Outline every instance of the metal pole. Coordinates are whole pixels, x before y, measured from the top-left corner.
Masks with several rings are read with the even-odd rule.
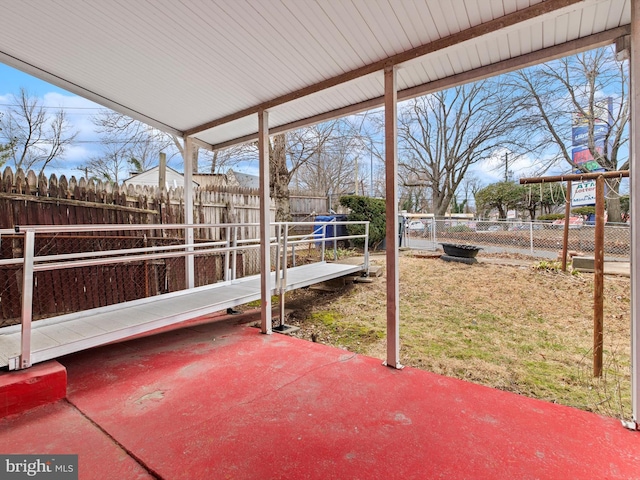
[[[268,112],[261,109],[258,113],[258,128],[259,132],[258,139],[259,169],[260,193],[260,257],[261,279],[260,285],[261,297],[261,331],[265,334],[272,334],[272,328],[271,283],[270,236],[270,205],[269,182],[269,147],[268,124]]]
[[[225,227],[226,247],[224,261],[224,280],[228,281],[231,280],[230,270],[230,253],[229,249],[231,246],[231,240],[230,236],[231,234],[229,225]]]
[[[275,269],[276,288],[279,292],[282,288],[281,279],[281,252],[280,241],[282,237],[282,225],[278,223],[276,230],[276,246],[275,265]]]
[[[365,271],[368,276],[369,273],[369,250],[368,246],[369,234],[369,223],[368,221],[365,225],[365,233],[364,254],[364,263]]]
[[[287,260],[288,238],[288,226],[284,224],[284,232],[282,254],[282,278],[280,292],[280,326],[283,327],[285,323],[285,302],[287,283]]]
[[[369,138],[370,146],[370,195],[368,196],[373,197],[373,192],[373,142],[371,138]]]
[[[327,224],[325,222],[323,225],[322,223],[322,227],[321,248],[321,261],[324,262],[325,260],[325,250],[326,232],[326,228]]]
[[[432,237],[433,249],[437,251],[437,222],[435,218],[435,213],[432,219]]]
[[[640,148],[640,122],[636,120],[640,114],[640,62],[632,60],[640,53],[640,0],[631,0],[631,35],[629,60],[630,80],[630,99],[631,113],[629,117],[630,161],[631,176],[630,181],[630,195],[631,211],[635,219],[631,219],[631,309],[631,388],[632,420],[624,425],[636,429],[640,428],[640,287],[640,262],[638,258],[638,254],[640,247],[640,225],[638,217],[640,210],[640,200],[638,196],[640,192],[640,177],[636,168],[639,162],[638,155]]]
[[[24,238],[23,255],[22,303],[21,322],[21,347],[20,364],[19,368],[27,368],[31,366],[31,330],[32,314],[33,292],[33,278],[34,256],[35,232],[31,230],[25,232]]]
[[[530,250],[531,256],[534,256],[534,247],[533,228],[533,221],[531,221],[529,222],[530,230]]]
[[[356,154],[355,161],[355,193],[356,197],[359,193],[358,184],[358,157]]]
[[[593,373],[594,377],[600,377],[602,373],[603,339],[603,287],[604,247],[604,177],[601,176],[596,179],[596,214],[595,237],[594,268],[594,336],[593,359]]]
[[[184,178],[185,224],[190,225],[194,224],[193,207],[194,207],[193,196],[192,166],[193,162],[193,142],[191,137],[186,136],[184,139]],[[195,284],[195,277],[194,273],[195,269],[194,254],[186,255],[185,262],[185,283],[187,289],[194,288]],[[194,230],[192,227],[185,230],[185,243],[188,245],[194,245]],[[193,246],[186,247],[186,251],[193,251]]]
[[[233,252],[232,257],[232,266],[231,279],[234,280],[236,279],[237,265],[237,251],[234,247],[237,247],[238,233],[238,227],[234,225],[233,230],[233,242],[232,244],[234,248]]]
[[[393,66],[384,68],[384,97],[385,163],[386,181],[385,185],[386,195],[386,265],[387,269],[386,300],[386,328],[387,338],[386,365],[395,368],[402,368],[399,358],[399,251],[398,224],[398,194],[397,190],[398,180],[397,137],[397,69]]]
[[[572,183],[569,179],[566,183],[567,194],[566,197],[565,210],[564,225],[563,234],[562,257],[562,271],[566,273],[567,265],[567,252],[568,246],[569,224],[570,216]]]
[[[337,250],[337,238],[336,240],[337,234],[337,225],[334,224],[333,227],[333,236],[334,240],[333,241],[334,257],[334,261],[337,261],[338,257]],[[336,220],[335,219],[331,221],[333,222]]]

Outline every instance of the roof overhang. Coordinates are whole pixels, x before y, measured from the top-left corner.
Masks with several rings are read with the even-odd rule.
[[[281,0],[238,2],[229,0],[129,2],[67,0],[61,3],[26,0],[19,2],[2,0],[3,27],[0,31],[0,61],[174,135],[189,135],[202,147],[215,149],[256,139],[258,130],[257,112],[268,110],[271,134],[382,106],[384,67],[398,66],[398,98],[402,100],[597,47],[630,33],[630,0],[447,0],[378,1],[350,0]]]

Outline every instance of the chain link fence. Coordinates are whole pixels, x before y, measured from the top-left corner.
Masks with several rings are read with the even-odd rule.
[[[505,253],[526,255],[544,259],[555,259],[562,248],[564,225],[560,222],[523,222],[441,219],[413,217],[404,222],[402,245],[409,248],[436,251],[442,243],[454,243],[474,245],[482,247],[484,253]],[[605,228],[604,251],[605,259],[611,260],[630,261],[630,229],[628,224],[607,224]],[[568,250],[575,251],[582,255],[594,256],[595,225],[569,225]]]

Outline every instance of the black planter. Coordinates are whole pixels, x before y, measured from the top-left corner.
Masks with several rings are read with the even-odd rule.
[[[482,248],[477,246],[469,245],[457,244],[445,243],[441,243],[445,254],[452,257],[470,258],[474,258]]]

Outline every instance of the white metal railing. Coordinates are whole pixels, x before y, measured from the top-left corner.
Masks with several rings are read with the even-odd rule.
[[[309,235],[289,236],[289,227],[303,225],[308,225],[308,222],[277,222],[273,224],[277,227],[278,249],[276,256],[276,287],[279,295],[280,319],[281,326],[284,325],[288,262],[288,251],[291,246],[292,258],[292,267],[295,263],[295,245],[321,243],[321,262],[325,262],[326,241],[333,242],[334,254],[334,260],[338,259],[337,250],[338,241],[358,239],[364,239],[364,255],[363,272],[369,273],[369,256],[368,245],[369,221],[338,221],[334,220],[327,222],[315,222],[313,232]],[[362,225],[364,229],[364,234],[346,235],[339,236],[335,228],[340,225]],[[333,235],[327,237],[327,226],[333,226]]]
[[[21,336],[20,355],[18,362],[11,369],[31,367],[31,336],[33,316],[34,288],[34,273],[82,267],[110,265],[177,257],[192,258],[199,255],[216,254],[223,255],[223,281],[236,280],[237,253],[260,248],[260,237],[238,238],[238,232],[247,227],[258,227],[259,224],[236,224],[216,224],[102,225],[34,226],[19,226],[14,229],[0,229],[0,238],[10,235],[23,237],[22,257],[0,259],[0,267],[22,266],[22,281],[20,327]],[[284,316],[285,292],[287,283],[288,253],[291,249],[292,261],[295,265],[295,246],[304,244],[321,245],[321,263],[325,260],[325,242],[332,242],[334,246],[334,258],[337,258],[337,241],[364,239],[364,257],[363,270],[367,273],[369,268],[368,247],[369,222],[328,222],[278,222],[270,224],[276,234],[270,237],[270,247],[276,249],[276,290],[281,296],[281,323]],[[215,228],[224,233],[224,240],[127,248],[122,248],[36,256],[35,247],[37,235],[132,231],[143,232],[165,232],[169,230],[183,231]],[[327,238],[327,227],[329,223],[333,225],[364,225],[364,234],[336,236],[335,227],[333,236]],[[294,226],[308,226],[313,229],[311,235],[289,235],[289,229]],[[185,241],[186,237],[169,237],[177,241]],[[89,237],[95,240],[101,236]]]

